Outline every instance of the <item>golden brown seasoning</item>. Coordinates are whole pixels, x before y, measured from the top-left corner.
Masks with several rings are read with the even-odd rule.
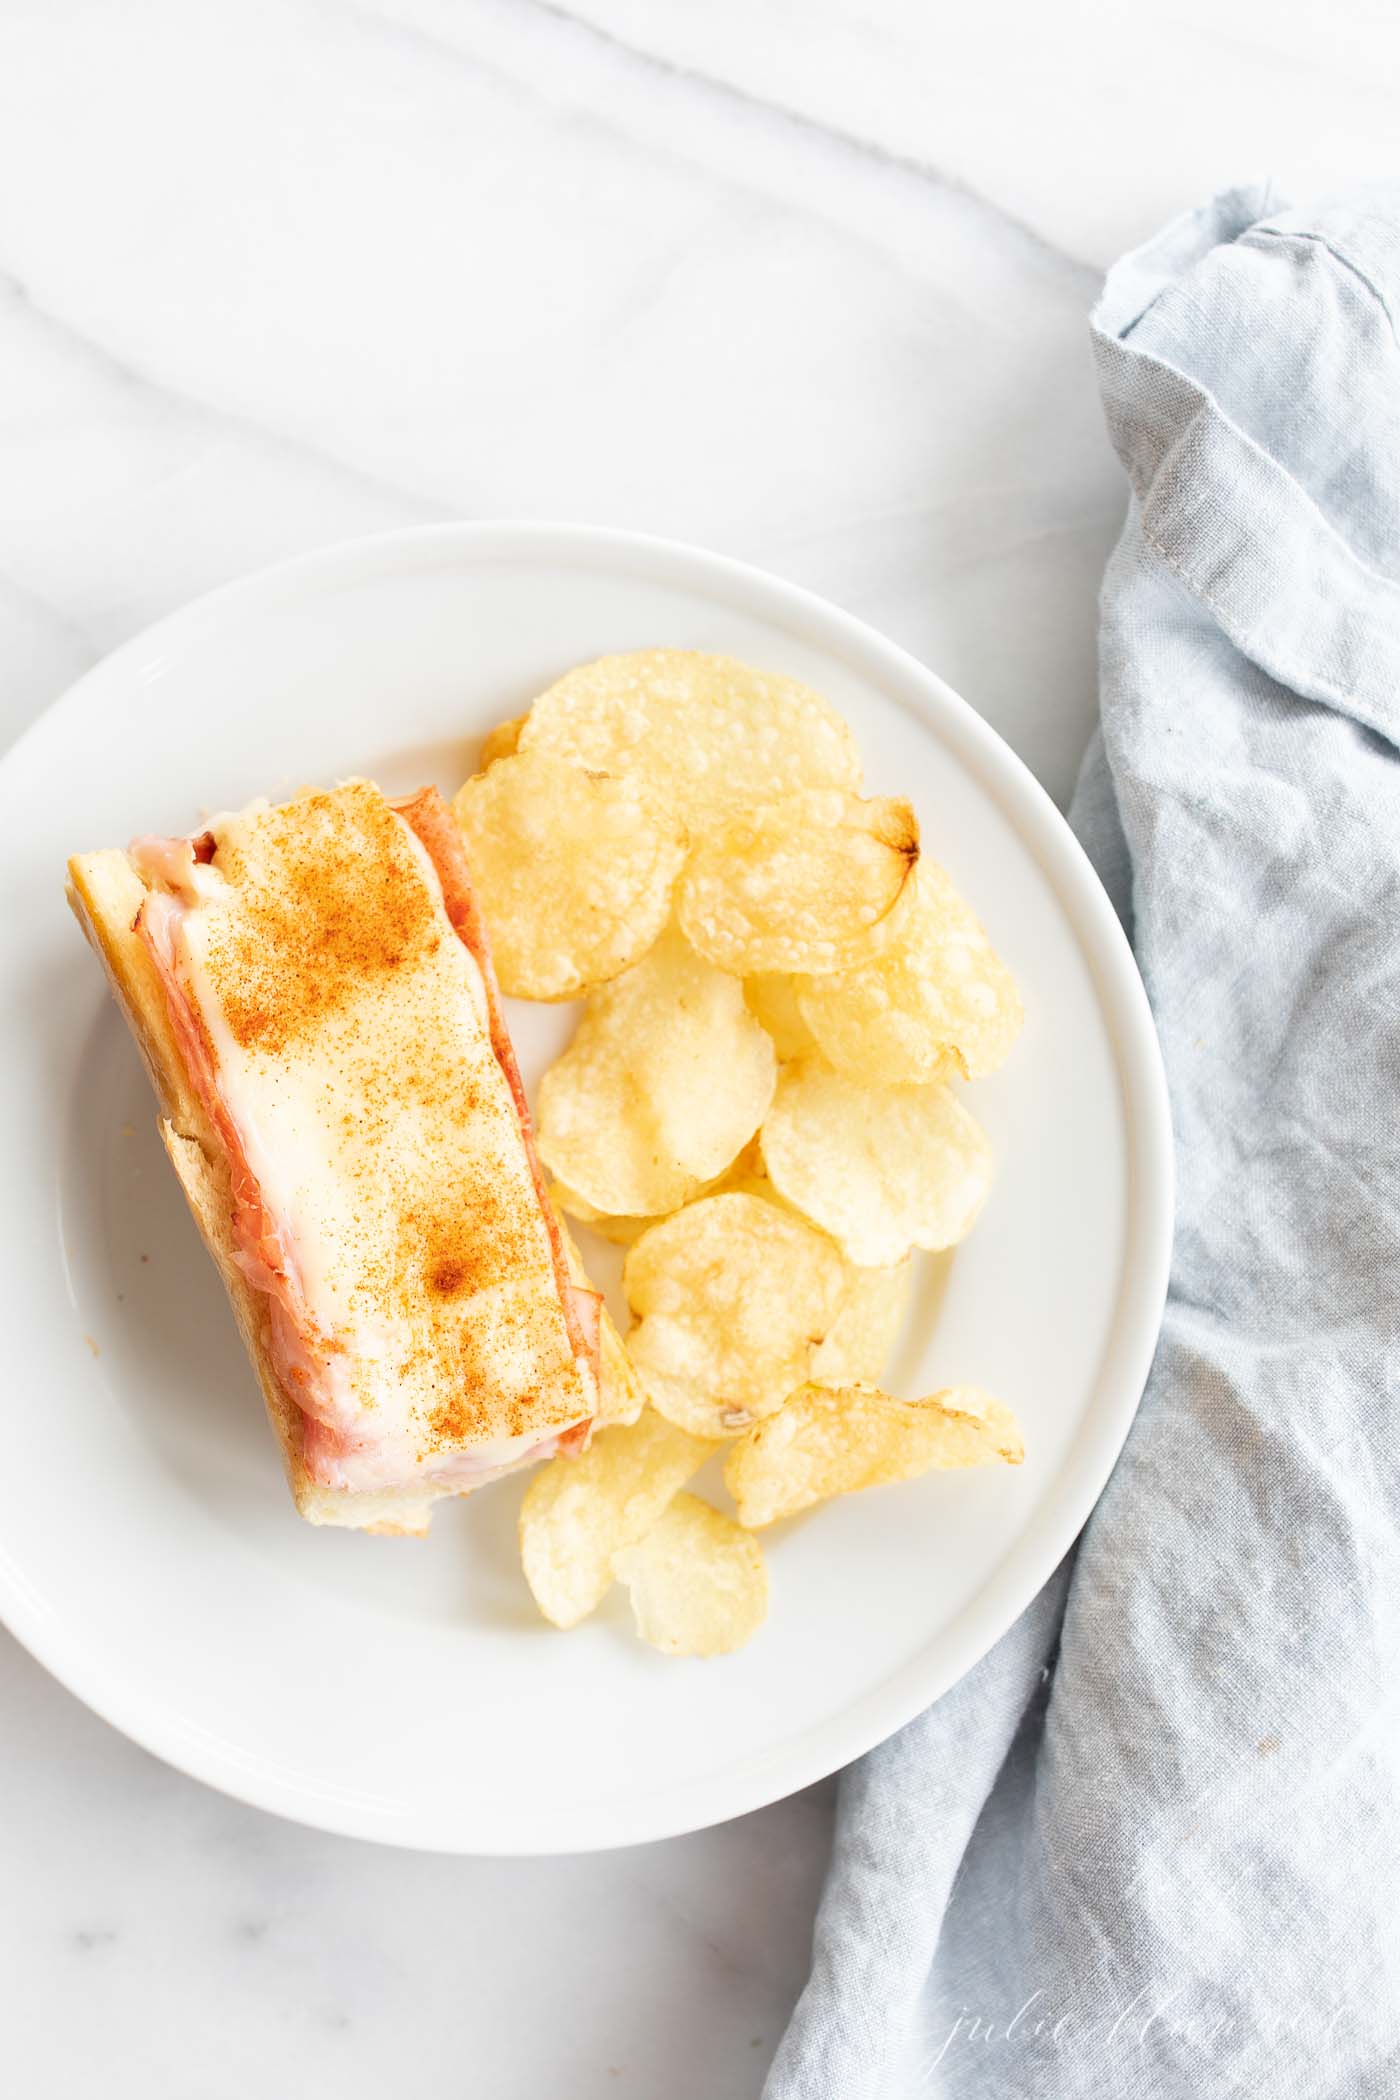
[[[230,1029],[239,1045],[278,1055],[304,1038],[348,999],[437,950],[443,917],[421,878],[401,823],[377,792],[357,784],[331,793],[312,793],[269,813],[260,826],[260,855],[276,862],[278,880],[247,885],[241,912],[231,916],[209,945],[208,964]],[[240,848],[216,854],[215,864],[236,884],[245,871]]]

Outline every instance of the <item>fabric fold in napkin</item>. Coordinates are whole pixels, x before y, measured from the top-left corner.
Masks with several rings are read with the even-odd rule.
[[[1134,1431],[1073,1559],[985,1661],[928,1713],[845,1775],[811,1978],[768,2080],[767,2100],[1072,2100],[1268,2094],[1359,2100],[1400,2092],[1400,1465],[1400,344],[1400,187],[1297,213],[1237,190],[1178,223],[1112,270],[1092,324],[1106,418],[1131,486],[1129,515],[1102,592],[1101,720],[1072,816],[1131,933],[1164,1047],[1177,1132],[1178,1218],[1170,1297],[1157,1359]]]

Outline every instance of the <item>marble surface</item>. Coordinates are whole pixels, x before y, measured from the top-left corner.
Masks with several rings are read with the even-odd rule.
[[[200,590],[313,544],[433,518],[541,516],[628,525],[712,544],[814,586],[890,632],[959,686],[1063,797],[1093,713],[1094,591],[1123,503],[1095,400],[1083,318],[1107,260],[1219,183],[1273,174],[1285,195],[1390,170],[1400,26],[1385,0],[1311,0],[1191,0],[1111,17],[1093,0],[944,9],[906,0],[150,0],[134,7],[18,0],[0,9],[0,738],[8,738],[101,653]],[[829,1826],[830,1786],[720,1830],[620,1855],[514,1864],[402,1855],[301,1831],[221,1799],[153,1762],[91,1717],[0,1633],[0,2063],[17,2093],[371,2096],[393,2081],[423,2097],[721,2100],[754,2093],[801,1978]]]

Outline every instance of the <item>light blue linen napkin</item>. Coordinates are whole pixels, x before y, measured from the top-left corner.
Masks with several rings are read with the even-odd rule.
[[[811,1978],[769,2078],[768,2100],[1228,2099],[1368,2100],[1400,2093],[1400,782],[1400,187],[1297,213],[1238,190],[1174,225],[1112,270],[1092,325],[1107,422],[1131,484],[1129,516],[1102,592],[1101,721],[1072,816],[1131,932],[1164,1046],[1176,1125],[1179,1213],[1170,1299],[1157,1360],[1134,1432],[1074,1558],[988,1658],[925,1716],[845,1775]]]

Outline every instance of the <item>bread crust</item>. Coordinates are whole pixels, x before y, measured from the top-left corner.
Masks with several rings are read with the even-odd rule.
[[[247,1280],[236,1260],[232,1224],[234,1207],[228,1160],[220,1136],[188,1076],[156,967],[134,925],[149,887],[127,852],[113,849],[73,857],[68,864],[68,900],[88,940],[101,959],[114,994],[142,1054],[159,1100],[159,1132],[201,1235],[223,1281],[279,1443],[291,1492],[299,1513],[310,1523],[362,1529],[381,1535],[425,1537],[434,1500],[470,1491],[460,1486],[362,1491],[327,1488],[310,1478],[303,1459],[303,1414],[284,1391],[273,1364],[266,1297]]]

